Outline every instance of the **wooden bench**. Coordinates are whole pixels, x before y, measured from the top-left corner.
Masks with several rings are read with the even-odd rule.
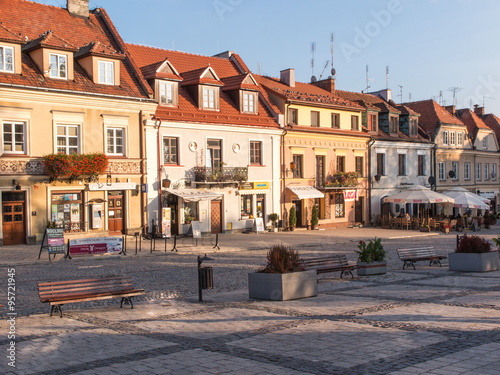
[[[38,291],[41,303],[50,303],[51,307],[50,317],[55,312],[59,312],[62,319],[62,306],[67,303],[72,303],[122,297],[120,307],[122,307],[123,303],[128,304],[133,308],[132,297],[134,296],[141,295],[145,293],[143,289],[135,289],[132,283],[132,278],[128,276],[107,276],[99,278],[74,280],[53,282],[44,282],[38,283]]]
[[[315,258],[303,259],[303,264],[306,270],[316,270],[317,274],[324,273],[334,272],[339,271],[341,272],[341,279],[344,274],[350,274],[353,278],[352,270],[357,269],[357,265],[349,264],[347,260],[346,255],[342,254],[329,255],[331,256],[321,257]]]
[[[421,247],[423,248],[399,249],[396,250],[400,259],[404,262],[403,269],[410,264],[415,270],[415,262],[420,261],[429,261],[429,267],[433,264],[437,264],[441,267],[440,260],[448,258],[445,256],[439,256],[435,254],[434,247]]]

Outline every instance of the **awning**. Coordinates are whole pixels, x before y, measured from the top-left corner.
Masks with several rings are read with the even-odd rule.
[[[133,190],[137,189],[137,183],[126,182],[122,182],[123,183],[89,183],[88,186],[88,190],[91,191],[100,191],[121,190]]]
[[[297,195],[299,199],[322,198],[324,198],[324,193],[311,186],[287,186],[288,189],[296,195]]]
[[[173,194],[180,197],[185,201],[190,202],[194,202],[206,200],[217,200],[222,198],[223,194],[210,191],[202,189],[192,189],[185,188],[181,189],[166,189],[162,191],[165,193]]]

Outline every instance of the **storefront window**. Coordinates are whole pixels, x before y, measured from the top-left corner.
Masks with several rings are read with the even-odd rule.
[[[197,221],[199,220],[198,209],[198,202],[185,202],[184,211],[184,218],[185,224],[189,224],[193,221]]]
[[[73,192],[59,192],[52,194],[51,205],[51,221],[55,223],[56,227],[62,228],[66,231],[80,231],[84,230],[83,222],[82,199],[82,192],[75,193]]]
[[[252,204],[253,196],[254,195],[245,195],[241,196],[241,219],[246,219],[253,218]]]
[[[262,218],[263,216],[264,218],[265,197],[265,195],[259,194],[261,195],[257,195],[256,200],[256,217]]]
[[[344,197],[344,193],[340,192],[342,193],[335,193],[335,216],[336,218],[345,217],[345,212]]]

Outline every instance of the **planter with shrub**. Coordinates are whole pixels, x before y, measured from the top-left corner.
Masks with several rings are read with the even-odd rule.
[[[300,256],[293,248],[282,245],[275,245],[268,251],[267,258],[267,265],[262,269],[256,272],[248,274],[249,297],[257,299],[275,300],[279,300],[283,301],[316,296],[318,294],[317,281],[317,270],[305,271]]]
[[[292,204],[292,206],[289,213],[289,227],[292,232],[295,228],[297,220],[296,211],[294,206]]]
[[[363,241],[359,241],[358,248],[360,250],[354,250],[358,254],[357,269],[358,276],[378,275],[386,273],[386,252],[384,249],[380,238],[373,240],[369,240],[368,244]]]
[[[271,219],[272,225],[271,230],[274,232],[278,232],[277,222],[279,217],[280,216],[276,213],[271,213],[269,216],[270,221]]]
[[[448,254],[449,260],[449,270],[452,271],[479,272],[485,272],[494,271],[499,269],[499,254],[497,250],[491,250],[491,244],[481,237],[473,235],[470,236],[464,235],[460,240],[459,244],[455,252]]]
[[[315,203],[312,208],[311,221],[311,229],[314,230],[317,228],[319,221],[318,212],[318,208]]]

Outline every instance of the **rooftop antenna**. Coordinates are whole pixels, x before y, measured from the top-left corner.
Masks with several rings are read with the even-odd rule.
[[[329,60],[327,60],[325,65],[319,77],[319,79],[320,81],[322,77],[325,70],[328,66],[329,62]]]
[[[258,67],[259,71],[259,75],[261,75],[261,62],[259,62]]]
[[[454,92],[453,93],[453,100],[452,105],[456,105],[456,92],[458,92],[462,90],[462,88],[460,87],[452,87],[447,90],[448,91]]]
[[[470,109],[472,109],[473,105],[472,103],[472,99],[469,100]]]
[[[400,99],[400,103],[402,103],[403,99],[403,90],[402,92],[403,86],[399,85],[398,86],[400,89],[400,93],[399,95]]]
[[[336,71],[334,68],[334,64],[333,60],[334,54],[334,35],[332,32],[330,36],[331,44],[330,50],[331,52],[331,76],[334,77],[336,73]]]
[[[370,87],[369,82],[375,80],[371,78],[369,78],[369,67],[370,66],[366,65],[366,87],[363,91],[362,89],[362,93],[366,92]]]
[[[409,102],[411,102],[412,93],[411,95],[411,93],[407,94],[409,95]]]
[[[496,98],[483,96],[483,100],[482,105],[484,109],[485,105],[485,99],[490,99],[494,100]]]
[[[386,66],[386,89],[388,89],[389,85],[389,66]]]
[[[439,100],[439,104],[442,105],[443,105],[443,91],[441,90],[440,89],[438,98]]]
[[[315,76],[314,75],[314,60],[315,46],[315,42],[312,42],[311,45],[311,51],[312,55],[311,64],[312,71],[311,82],[316,82],[317,80]]]

